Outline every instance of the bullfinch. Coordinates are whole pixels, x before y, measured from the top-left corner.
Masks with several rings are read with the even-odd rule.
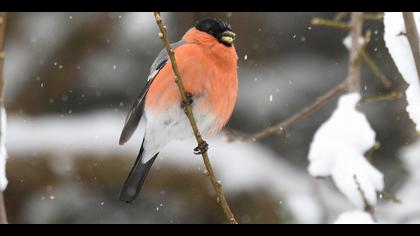
[[[235,35],[232,31],[230,25],[218,19],[208,18],[200,21],[185,33],[181,40],[171,45],[173,49],[182,80],[199,129],[204,137],[209,137],[218,133],[224,126],[230,118],[234,109],[238,93],[237,66],[238,57],[234,45]],[[175,83],[175,76],[166,50],[164,48],[154,61],[151,67],[147,82],[128,114],[119,141],[120,145],[125,144],[133,134],[140,122],[145,122],[145,133],[139,153],[120,195],[120,200],[129,203],[133,202],[139,193],[147,175],[162,148],[173,140],[193,137],[192,129],[183,109],[184,104],[178,88]],[[197,147],[194,154],[200,154],[206,147]]]

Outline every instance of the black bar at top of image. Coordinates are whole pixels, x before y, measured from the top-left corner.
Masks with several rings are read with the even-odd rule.
[[[372,12],[393,11],[416,11],[420,10],[420,4],[413,0],[400,0],[396,1],[388,0],[244,0],[240,1],[236,0],[163,0],[159,1],[153,0],[144,1],[140,0],[135,1],[121,0],[116,1],[108,0],[97,1],[91,0],[72,0],[46,1],[0,0],[0,11],[92,11],[116,11],[120,12],[133,11],[225,11],[233,12],[238,11],[368,11]]]

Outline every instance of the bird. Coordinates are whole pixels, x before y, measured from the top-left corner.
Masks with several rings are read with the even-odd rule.
[[[206,18],[199,21],[184,34],[181,40],[171,45],[175,55],[176,61],[186,93],[200,132],[204,138],[213,137],[226,125],[233,113],[238,94],[238,81],[237,66],[238,56],[234,44],[236,37],[229,24],[217,18]],[[129,111],[123,127],[119,141],[119,145],[124,145],[132,136],[140,122],[144,122],[145,126],[142,144],[136,160],[122,188],[120,195],[120,201],[131,203],[136,199],[154,162],[163,148],[173,140],[180,140],[193,137],[192,129],[183,109],[185,105],[175,82],[175,75],[167,51],[162,49],[152,64],[146,84]],[[198,155],[208,150],[208,143],[204,143],[194,149],[194,153]]]

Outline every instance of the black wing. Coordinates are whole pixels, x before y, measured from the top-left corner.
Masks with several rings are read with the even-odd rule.
[[[144,107],[145,97],[154,79],[158,74],[161,69],[167,64],[169,57],[166,50],[162,49],[158,56],[153,63],[150,69],[150,73],[148,77],[147,83],[133,105],[128,114],[120,137],[119,144],[122,145],[126,143],[132,136],[134,132],[138,126],[144,111]],[[183,40],[176,43],[170,45],[174,49],[184,44]]]

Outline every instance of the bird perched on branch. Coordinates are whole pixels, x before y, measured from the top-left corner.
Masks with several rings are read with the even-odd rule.
[[[230,25],[218,19],[209,18],[197,22],[195,26],[188,30],[180,41],[171,45],[175,53],[175,57],[186,92],[200,131],[204,137],[212,136],[219,132],[231,117],[236,101],[238,92],[237,69],[237,54],[233,44],[235,37]],[[184,104],[178,88],[175,83],[175,77],[167,51],[163,49],[153,63],[145,86],[128,114],[119,142],[121,146],[128,141],[142,120],[145,122],[145,134],[139,154],[124,185],[120,196],[121,200],[130,203],[135,200],[140,191],[148,173],[158,155],[160,150],[172,140],[193,137],[192,129],[183,109]],[[195,149],[195,155],[207,151],[208,146],[204,145]]]

